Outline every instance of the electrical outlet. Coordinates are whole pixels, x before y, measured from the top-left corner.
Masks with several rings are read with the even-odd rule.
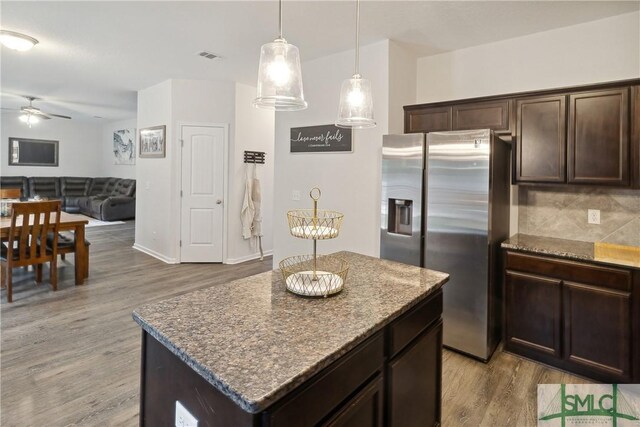
[[[295,201],[300,201],[301,199],[301,194],[299,190],[293,190],[292,193],[292,200]]]
[[[178,401],[176,401],[175,422],[175,427],[198,427],[198,420]]]
[[[599,225],[600,223],[600,210],[594,209],[588,209],[588,224],[595,224]]]

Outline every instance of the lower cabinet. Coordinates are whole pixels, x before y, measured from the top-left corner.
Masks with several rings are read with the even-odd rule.
[[[210,384],[152,336],[143,331],[142,377],[141,382],[140,426],[173,425],[176,401],[180,401],[203,426],[271,426],[320,426],[381,427],[439,426],[441,418],[442,332],[442,290],[417,305],[315,375],[292,390],[261,412],[255,413],[245,412],[232,400]]]
[[[562,260],[507,251],[505,255],[505,350],[582,375],[606,382],[622,383],[640,380],[640,357],[637,344],[640,339],[639,289],[640,275],[635,271]]]

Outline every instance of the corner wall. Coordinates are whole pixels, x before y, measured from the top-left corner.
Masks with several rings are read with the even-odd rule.
[[[377,128],[353,130],[353,153],[290,153],[290,128],[295,127],[332,124],[336,118],[342,81],[353,74],[354,51],[347,51],[303,63],[302,67],[305,95],[309,108],[302,111],[276,113],[275,140],[275,162],[274,253],[274,267],[285,257],[312,252],[312,241],[297,239],[290,235],[286,219],[286,212],[291,209],[312,207],[308,196],[309,190],[317,185],[323,192],[319,203],[320,209],[338,210],[345,215],[340,235],[337,239],[320,241],[318,245],[319,254],[347,250],[374,256],[379,256],[380,179],[382,135],[388,133],[389,125],[389,40],[360,47],[360,71],[363,77],[371,80]],[[292,201],[292,190],[299,190],[302,197],[300,201]]]

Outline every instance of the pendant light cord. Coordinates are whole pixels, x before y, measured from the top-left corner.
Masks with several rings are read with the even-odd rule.
[[[282,25],[283,19],[282,4],[282,0],[279,0],[279,37],[277,38],[282,39],[283,37]]]
[[[356,40],[355,63],[355,75],[359,75],[359,35],[360,19],[359,14],[360,16],[360,0],[356,0]]]

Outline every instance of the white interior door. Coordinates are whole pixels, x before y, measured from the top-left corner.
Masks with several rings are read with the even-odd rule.
[[[223,252],[223,227],[224,211],[223,207],[224,183],[224,128],[220,127],[194,126],[182,126],[182,181],[181,214],[181,262],[222,262]]]

